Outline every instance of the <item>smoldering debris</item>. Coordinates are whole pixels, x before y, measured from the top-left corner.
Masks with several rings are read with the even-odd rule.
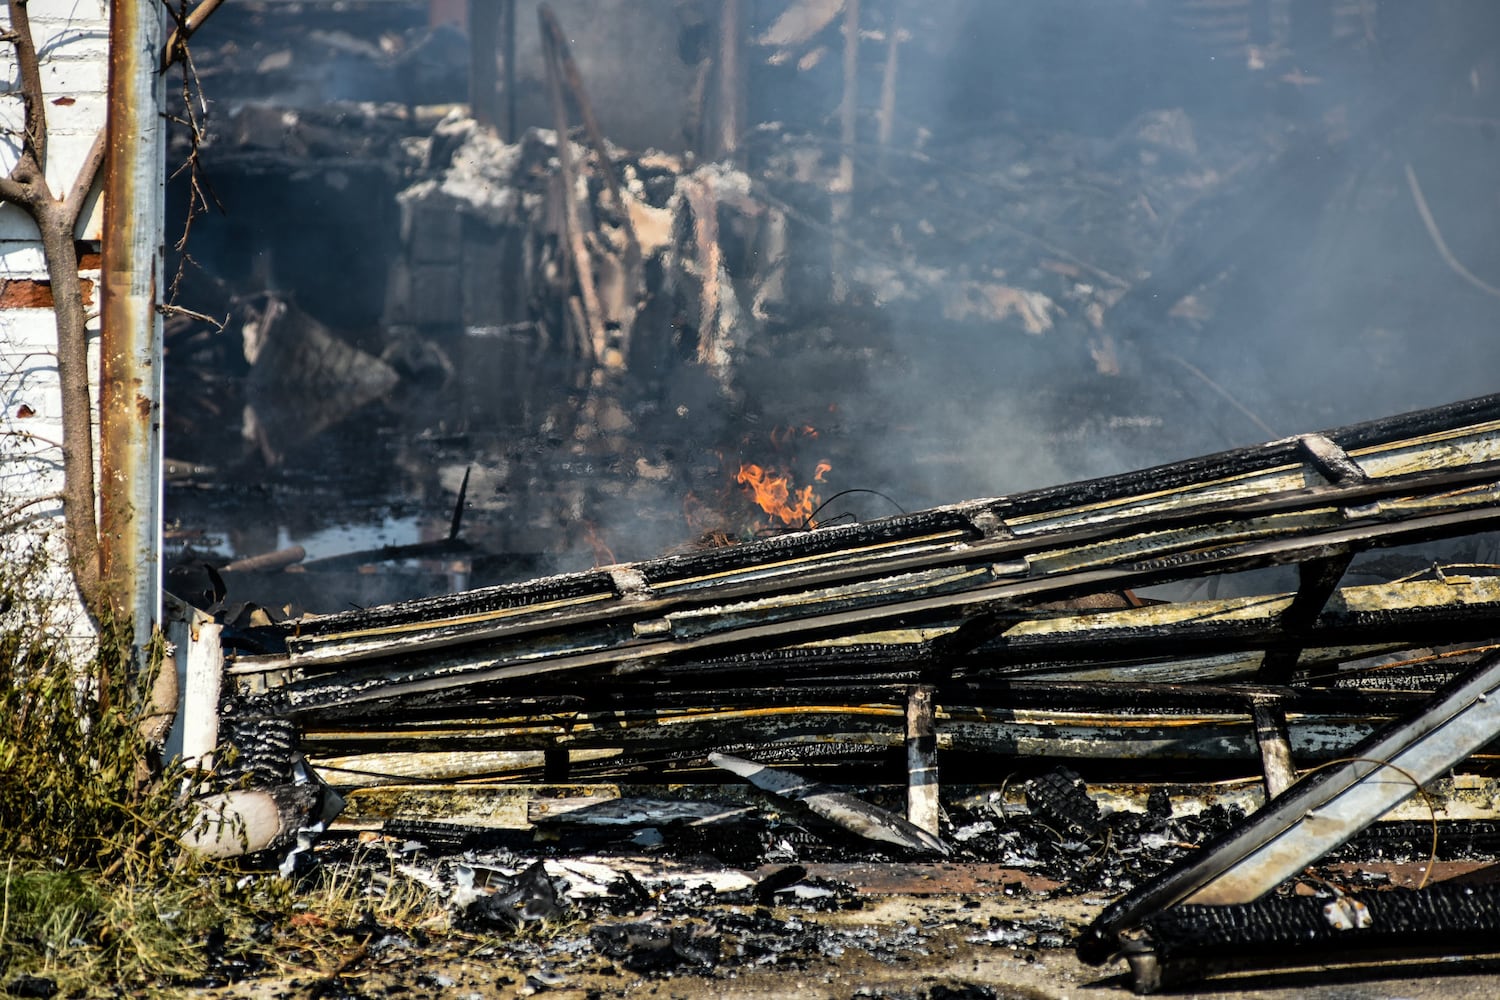
[[[1495,446],[1500,397],[1484,398],[1100,480],[443,597],[282,623],[277,650],[229,657],[228,734],[243,772],[306,773],[342,789],[340,824],[396,830],[416,808],[503,857],[467,856],[451,875],[458,921],[510,931],[561,918],[566,902],[590,899],[661,910],[658,883],[680,879],[703,899],[836,909],[860,897],[817,880],[816,866],[857,854],[903,865],[936,856],[1082,892],[1123,893],[1078,940],[1085,959],[1128,953],[1142,990],[1201,968],[1176,959],[1190,944],[1141,945],[1142,927],[1161,938],[1177,905],[1248,906],[1288,881],[1381,818],[1410,821],[1422,807],[1397,808],[1490,742],[1497,666],[1486,568],[1433,567],[1437,592],[1411,578],[1380,590],[1384,604],[1342,583],[1358,552],[1467,534],[1500,522]],[[713,970],[726,960],[733,927],[629,922],[591,931],[591,947],[633,970]],[[1298,590],[1248,596],[1245,601],[1143,599],[1134,587],[1277,565],[1297,567]],[[1448,779],[1455,794],[1433,818],[1432,862],[1495,815],[1485,769]],[[1201,786],[1174,797],[1160,780],[1191,762],[1199,781],[1258,780],[1254,798]],[[1067,940],[1055,927],[1026,931],[998,922],[972,937],[994,943],[1060,946]],[[1409,690],[1359,686],[1359,679],[1395,654]],[[995,792],[972,784],[999,760],[1014,773]],[[1107,776],[1126,761],[1137,794],[1071,769]],[[905,777],[906,818],[890,809],[891,777]],[[710,781],[707,768],[729,771],[759,791]],[[1335,892],[1338,920],[1365,912]]]
[[[1290,288],[1298,254],[1277,248],[1272,218],[1297,217],[1288,243],[1309,244],[1324,202],[1380,200],[1345,183],[1343,157],[1367,151],[1369,105],[1322,104],[1294,126],[1275,119],[1221,129],[1187,107],[1154,107],[1087,135],[1059,128],[920,130],[898,142],[896,97],[907,63],[931,38],[885,8],[862,33],[860,5],[794,2],[760,34],[770,64],[812,75],[843,52],[843,96],[793,121],[741,124],[743,41],[731,16],[679,54],[700,59],[691,93],[712,160],[674,148],[641,152],[599,128],[595,98],[613,98],[618,82],[575,60],[549,9],[537,24],[544,60],[530,93],[549,128],[480,125],[462,109],[420,106],[438,90],[326,108],[244,104],[208,154],[237,160],[246,176],[299,171],[386,214],[390,271],[294,329],[300,352],[244,357],[259,464],[296,476],[324,430],[373,418],[425,428],[397,449],[409,493],[445,519],[474,469],[475,518],[403,555],[464,556],[460,569],[428,567],[429,592],[462,592],[342,613],[292,618],[217,608],[234,649],[227,662],[226,732],[250,772],[261,722],[278,740],[280,781],[296,758],[348,797],[336,826],[411,837],[434,853],[411,876],[450,903],[452,920],[501,935],[533,964],[525,989],[566,983],[580,954],[652,974],[714,974],[860,950],[881,958],[909,957],[931,947],[924,929],[890,934],[836,931],[811,919],[865,906],[868,885],[978,886],[1005,899],[1073,893],[1149,899],[1113,912],[1080,940],[1130,952],[1143,989],[1164,980],[1150,961],[1175,960],[1224,928],[1275,921],[1257,900],[1205,915],[1159,886],[1192,861],[1336,777],[1356,790],[1391,782],[1380,738],[1432,719],[1434,692],[1450,697],[1486,669],[1500,591],[1491,560],[1477,556],[1394,566],[1374,550],[1482,537],[1497,524],[1494,396],[1097,480],[846,524],[782,481],[779,510],[756,537],[730,484],[764,480],[726,458],[753,427],[776,448],[793,436],[828,442],[804,471],[856,468],[881,486],[898,465],[907,483],[942,480],[943,497],[985,494],[966,488],[974,465],[1024,483],[1203,448],[1209,421],[1180,419],[1193,392],[1213,400],[1214,434],[1276,436],[1251,398],[1218,381],[1200,361],[1209,325],[1236,311],[1236,279],[1260,256],[1288,259],[1261,287]],[[1391,808],[1407,787],[1381,789],[1377,811],[1402,825],[1378,848],[1356,829],[1374,814],[1332,824],[1346,858],[1396,852],[1413,865],[1463,852],[1486,858],[1495,784],[1485,762],[1417,770],[1440,798]],[[1368,906],[1328,871],[1264,887],[1343,934],[1401,911]],[[380,69],[438,64],[447,41],[320,35],[310,41]],[[997,948],[1061,947],[1082,930],[1050,916],[985,916],[964,940]],[[585,554],[593,570],[538,577],[540,561],[495,583],[470,555]],[[864,389],[920,360],[931,377],[915,384],[959,411],[956,420]],[[1401,350],[1373,351],[1360,362],[1374,379],[1395,383]],[[1335,386],[1299,397],[1272,421],[1328,410]],[[382,550],[362,550],[301,566],[304,575],[369,563]],[[859,110],[879,42],[880,109]],[[290,304],[323,292],[309,278],[267,301]],[[270,852],[310,828],[279,815]],[[274,263],[253,277],[265,286],[303,270]],[[939,364],[905,342],[942,334]],[[945,375],[974,379],[979,400],[959,398]],[[281,48],[256,52],[267,72],[290,61]],[[1431,805],[1434,847],[1412,848]],[[1260,365],[1286,378],[1291,365],[1271,350]],[[1486,734],[1445,741],[1460,759]],[[720,764],[772,794],[723,780]],[[533,929],[579,922],[541,943]],[[214,605],[224,605],[222,578],[210,575]]]
[[[817,816],[861,837],[920,854],[948,855],[951,851],[944,842],[898,815],[863,802],[843,792],[811,783],[794,774],[727,754],[713,753],[708,756],[709,763],[742,777],[757,787],[781,799],[798,804]]]

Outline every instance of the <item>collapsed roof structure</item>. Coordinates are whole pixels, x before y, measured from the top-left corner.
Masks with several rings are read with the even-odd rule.
[[[1143,776],[1236,774],[1258,766],[1270,802],[1218,849],[1136,891],[1101,917],[1079,948],[1091,960],[1130,951],[1141,989],[1171,981],[1153,961],[1182,955],[1155,914],[1178,903],[1249,904],[1492,741],[1498,669],[1491,648],[1500,584],[1493,565],[1438,565],[1370,585],[1345,582],[1357,560],[1379,550],[1475,535],[1500,523],[1500,395],[1110,477],[858,523],[797,530],[751,542],[428,599],[225,631],[224,736],[242,752],[239,766],[285,787],[304,766],[338,789],[337,796],[281,794],[263,848],[285,842],[314,815],[365,828],[395,821],[430,791],[428,814],[483,828],[503,821],[481,804],[538,777],[553,785],[606,780],[647,795],[716,764],[863,837],[912,854],[946,854],[938,780],[973,786],[1001,760],[1067,761],[1105,776],[1126,760]],[[907,819],[777,771],[780,766],[890,777],[893,760],[907,762]],[[1143,588],[1204,579],[1233,580],[1234,595],[1146,599]],[[1286,577],[1251,570],[1295,567],[1296,589],[1274,590]],[[1469,939],[1426,934],[1423,947]],[[714,798],[712,784],[687,797]]]

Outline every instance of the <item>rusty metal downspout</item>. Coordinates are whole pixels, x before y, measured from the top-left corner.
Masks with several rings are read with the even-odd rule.
[[[159,623],[161,583],[161,479],[162,322],[157,307],[161,272],[165,187],[164,79],[159,70],[164,37],[161,6],[139,0],[110,0],[107,150],[104,165],[100,390],[100,530],[102,576],[114,615],[132,623],[137,651],[147,650]],[[153,693],[154,708],[175,711],[175,691]],[[161,679],[175,684],[175,669],[166,668]]]

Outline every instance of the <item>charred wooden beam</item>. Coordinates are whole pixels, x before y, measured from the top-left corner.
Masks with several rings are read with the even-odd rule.
[[[423,781],[420,768],[408,759],[402,780],[345,789],[346,806],[333,825],[340,830],[380,829],[416,831],[427,823],[417,817],[443,817],[442,825],[457,828],[523,830],[591,802],[600,805],[622,799],[671,801],[684,815],[694,809],[693,803],[710,803],[765,814],[765,797],[748,785],[618,778],[583,780],[567,785],[539,782],[537,774],[521,769],[507,773],[474,769],[466,774],[452,770],[458,759],[449,758]],[[1216,807],[1245,814],[1255,813],[1266,801],[1262,784],[1255,779],[1225,782],[1089,782],[1088,796],[1107,812],[1147,812],[1152,793],[1165,800],[1174,816],[1188,816]],[[1492,829],[1500,816],[1500,781],[1465,773],[1433,783],[1432,794],[1444,803],[1442,823],[1481,823]],[[1024,783],[1014,782],[998,790],[993,784],[945,785],[944,801],[968,808],[992,810],[1008,818],[1028,813]],[[1430,812],[1425,804],[1407,801],[1381,819],[1404,827],[1430,827]],[[321,758],[311,761],[319,772],[345,786],[333,761],[358,762],[363,770],[386,765],[385,754],[361,758]],[[872,784],[860,786],[873,802],[898,800],[903,790],[897,785]]]
[[[906,711],[906,741],[908,780],[907,818],[915,826],[934,836],[938,835],[940,813],[936,734],[934,722],[935,690],[931,685],[915,685],[908,692]]]
[[[1285,683],[1296,668],[1302,649],[1297,643],[1307,633],[1338,586],[1354,555],[1353,548],[1335,552],[1327,557],[1310,560],[1299,565],[1299,588],[1291,604],[1282,612],[1279,623],[1283,634],[1293,639],[1293,643],[1268,651],[1258,675],[1264,683]]]
[[[493,127],[499,125],[498,101],[498,78],[496,62],[499,45],[501,9],[493,0],[469,0],[467,7],[467,20],[469,36],[469,101],[472,115],[482,125]],[[507,130],[506,139],[513,139],[514,135]]]
[[[1432,485],[1461,485],[1475,466],[1500,460],[1500,399],[1500,395],[1325,433],[1342,448],[1359,450],[1374,483],[1369,490],[1302,492],[1324,481],[1295,438],[1107,478],[869,522],[781,536],[756,543],[648,561],[636,568],[655,596],[680,598],[707,590],[715,599],[761,592],[790,577],[803,581],[809,572],[821,573],[813,582],[854,579],[941,562],[964,562],[946,549],[1048,532],[1055,543],[1072,545],[1132,530],[1131,517],[1159,514],[1176,526],[1210,522],[1224,512],[1213,504],[1255,503],[1245,513],[1271,514],[1324,499],[1349,508],[1399,494],[1403,474],[1439,475],[1445,470],[1459,470],[1457,480],[1437,480]],[[530,605],[556,611],[556,600],[570,596],[604,602],[619,596],[607,574],[594,571],[302,622],[294,646],[310,664],[326,649],[328,657],[345,663],[364,654],[360,638],[441,629],[454,643],[482,637],[482,616],[500,610],[516,613]],[[1028,551],[1025,543],[992,547],[980,556],[1001,558]]]
[[[1282,515],[1231,522],[1206,532],[1153,530],[1098,545],[1046,550],[1019,561],[973,561],[968,565],[897,574],[853,584],[809,588],[796,593],[657,614],[657,601],[630,602],[628,616],[590,610],[519,617],[502,625],[485,622],[488,642],[468,648],[444,649],[418,659],[407,642],[378,642],[366,651],[388,658],[332,675],[311,676],[288,686],[287,695],[293,710],[439,691],[467,685],[570,672],[598,672],[618,664],[658,664],[743,649],[768,648],[872,629],[940,623],[965,608],[990,608],[1173,580],[1204,573],[1237,571],[1318,558],[1332,547],[1396,545],[1438,539],[1500,523],[1500,482],[1489,481],[1468,490],[1423,496],[1409,490],[1351,527],[1326,506],[1300,515]],[[459,644],[452,636],[428,636],[444,647]],[[303,662],[293,642],[292,666]],[[990,554],[982,543],[967,547]],[[1220,542],[1205,551],[1204,541]]]
[[[302,668],[484,645],[559,630],[606,644],[652,646],[651,656],[727,643],[710,635],[774,623],[784,642],[815,638],[819,631],[898,620],[934,622],[966,606],[1029,603],[1126,586],[1326,557],[1331,549],[1398,544],[1477,530],[1494,519],[1500,462],[1488,461],[1449,472],[1404,474],[1353,486],[1294,489],[1262,500],[1232,501],[1111,518],[1085,513],[1083,526],[1062,526],[1028,537],[987,539],[954,508],[932,512],[924,535],[913,537],[907,525],[882,524],[887,540],[831,529],[734,557],[741,565],[709,568],[694,561],[659,560],[630,568],[629,575],[643,584],[626,594],[608,572],[580,574],[476,594],[465,602],[438,602],[355,619],[303,622],[289,641],[293,661]],[[467,658],[479,671],[487,649]],[[831,611],[860,613],[820,622]],[[787,548],[812,548],[804,555],[785,552]],[[438,653],[433,667],[441,673],[443,656]]]
[[[708,697],[698,707],[625,709],[554,714],[538,712],[410,721],[382,716],[361,720],[357,726],[310,722],[302,731],[300,743],[309,753],[512,751],[563,747],[570,750],[681,751],[700,760],[706,752],[754,744],[777,745],[795,758],[799,746],[844,744],[901,753],[905,745],[905,707],[897,696],[882,702],[716,707]],[[1235,692],[1223,705],[1188,709],[1163,705],[1117,703],[1109,708],[986,707],[948,702],[934,715],[935,745],[939,753],[976,753],[1007,756],[1033,755],[1080,759],[1212,761],[1254,764],[1259,758],[1256,730],[1243,693]],[[1396,717],[1412,700],[1387,701],[1384,711],[1370,699],[1349,699],[1339,704],[1301,706],[1288,711],[1288,745],[1299,760],[1320,762],[1344,754],[1375,729]]]

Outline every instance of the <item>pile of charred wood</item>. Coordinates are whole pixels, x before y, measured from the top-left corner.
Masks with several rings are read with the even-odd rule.
[[[1348,582],[1373,551],[1473,536],[1500,523],[1500,395],[1087,482],[510,585],[226,634],[224,729],[254,767],[268,745],[340,788],[345,824],[371,827],[403,816],[522,827],[549,811],[539,781],[613,796],[728,771],[902,853],[948,853],[937,780],[989,783],[1027,759],[1067,760],[1100,776],[1126,761],[1133,776],[1227,778],[1259,770],[1272,802],[1239,832],[1108,910],[1080,948],[1097,960],[1123,947],[1138,958],[1138,986],[1161,983],[1160,949],[1141,921],[1174,903],[1248,904],[1482,748],[1496,735],[1500,666],[1492,654],[1500,581],[1495,565],[1434,565],[1376,584]],[[787,766],[889,781],[896,761],[907,763],[909,822],[779,769]],[[1236,582],[1236,594],[1164,601],[1136,596],[1144,588],[1204,579]],[[1296,567],[1296,585],[1284,591],[1254,588],[1281,580],[1274,567]],[[1487,816],[1495,807],[1487,791],[1469,804]],[[528,812],[513,816],[518,788]]]

